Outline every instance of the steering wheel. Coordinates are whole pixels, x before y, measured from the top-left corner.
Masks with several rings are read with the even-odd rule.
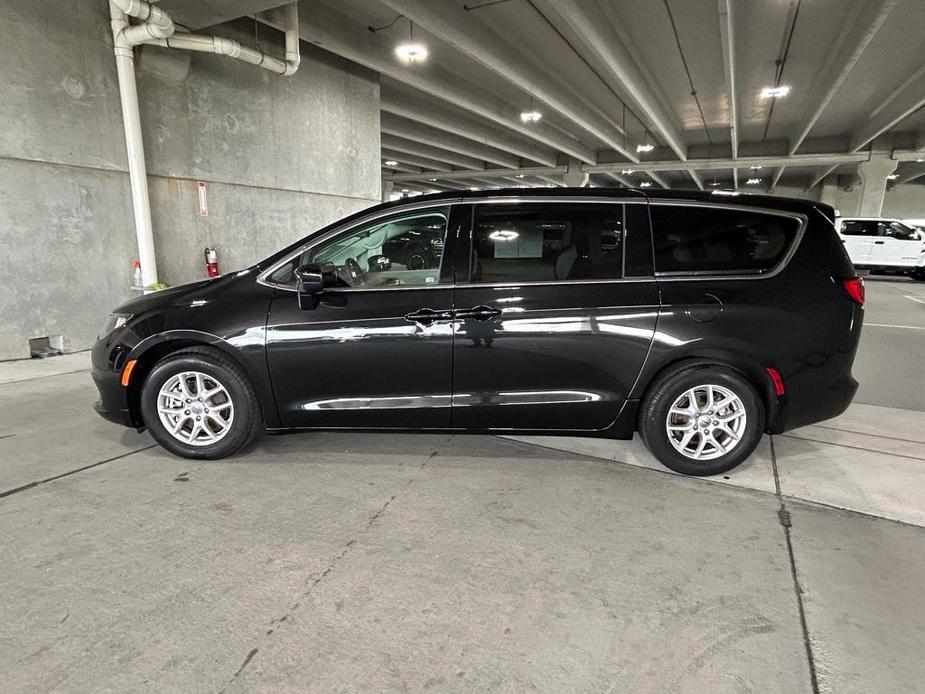
[[[344,267],[349,286],[356,286],[362,283],[365,274],[360,265],[354,258],[350,257],[345,260]]]

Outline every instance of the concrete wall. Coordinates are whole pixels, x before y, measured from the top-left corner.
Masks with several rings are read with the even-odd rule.
[[[332,220],[379,201],[379,88],[376,74],[304,43],[299,73],[287,79],[230,59],[144,47],[139,58],[138,78],[159,273],[162,280],[174,285],[204,276],[202,248],[209,243],[218,248],[223,271],[243,267]],[[57,0],[8,0],[0,5],[4,39],[0,44],[0,212],[0,359],[28,356],[28,338],[62,334],[67,350],[87,348],[111,308],[129,297],[130,263],[137,256],[107,3],[102,0],[72,0],[66,22],[57,17],[64,4]],[[197,180],[206,180],[209,217],[199,216]],[[282,48],[277,37],[262,27],[265,48]],[[253,38],[230,27],[222,33],[247,41]]]

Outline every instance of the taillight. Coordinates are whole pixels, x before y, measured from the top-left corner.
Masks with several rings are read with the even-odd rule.
[[[850,278],[842,280],[843,289],[847,296],[857,304],[863,306],[865,299],[865,288],[863,278],[859,277]]]

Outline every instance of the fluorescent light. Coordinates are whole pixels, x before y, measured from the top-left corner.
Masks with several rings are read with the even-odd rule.
[[[898,178],[900,176],[899,175],[894,173],[887,176],[887,179],[890,180],[894,180]]]
[[[925,162],[925,159],[921,158],[919,158],[915,160],[917,161],[915,162],[920,163]]]
[[[759,178],[752,177],[752,178],[747,179],[746,184],[749,185],[757,185],[761,183],[761,179]]]
[[[717,187],[721,185],[721,183],[715,181],[708,184],[713,187]]]
[[[753,165],[749,167],[752,170],[761,170],[763,166],[759,165]]]
[[[410,190],[406,188],[401,190],[402,193],[408,193],[409,191]]]
[[[503,242],[515,240],[519,236],[518,232],[510,230],[499,230],[489,233],[489,239],[496,241],[501,241]]]
[[[516,177],[517,178],[523,179],[526,176],[523,174],[517,174]]]
[[[433,178],[429,178],[431,179],[427,179],[431,182],[435,182],[439,179]]]
[[[480,189],[477,187],[470,187],[470,191],[477,191]]]
[[[396,56],[404,62],[409,63],[421,62],[427,59],[428,53],[428,49],[422,44],[409,42],[400,44],[396,47],[395,52]]]
[[[625,175],[629,175],[635,173],[635,170],[631,169],[622,169],[621,174]]]
[[[384,160],[384,165],[389,167],[393,167],[398,165],[398,162],[394,160],[386,160],[385,162]]]
[[[771,98],[784,97],[788,95],[791,88],[788,86],[780,86],[776,87],[765,87],[762,89],[760,94],[761,98]]]
[[[738,191],[718,190],[712,190],[712,194],[716,195],[733,196],[737,196],[740,194]]]
[[[522,121],[526,123],[535,122],[539,121],[542,117],[542,113],[538,111],[533,110],[521,112],[520,117]]]
[[[636,148],[636,153],[645,153],[653,151],[655,149],[654,145],[650,144],[639,144]]]
[[[647,181],[645,181],[640,183],[640,187],[646,188],[647,187],[651,187],[652,183]]]

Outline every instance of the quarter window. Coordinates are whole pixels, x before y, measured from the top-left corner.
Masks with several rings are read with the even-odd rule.
[[[623,273],[624,216],[622,204],[554,203],[529,204],[484,204],[476,206],[473,229],[471,281],[481,283],[511,283],[595,279],[620,279]]]
[[[315,263],[334,275],[338,286],[354,288],[382,288],[400,286],[421,286],[438,283],[444,253],[445,235],[450,207],[446,206],[405,213],[354,228],[296,256],[271,275],[269,279],[279,284],[295,284],[294,270],[303,263]]]
[[[769,271],[781,261],[796,236],[800,223],[794,218],[747,210],[677,205],[651,205],[652,227],[656,273],[760,273]]]
[[[841,234],[849,236],[876,236],[878,231],[876,222],[861,220],[844,220],[840,230]]]

